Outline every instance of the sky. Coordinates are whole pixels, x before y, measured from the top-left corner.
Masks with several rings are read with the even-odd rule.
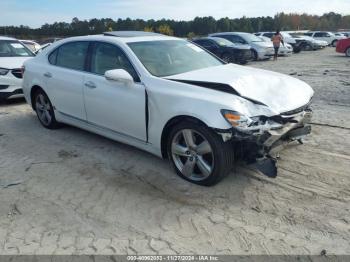
[[[277,12],[294,13],[304,13],[320,15],[331,11],[346,15],[350,15],[350,0],[0,0],[0,26],[17,25],[24,25],[36,28],[46,23],[52,23],[56,21],[70,22],[74,16],[82,20],[94,18],[111,18],[115,20],[119,18],[123,18],[160,19],[190,20],[197,16],[212,16],[215,18],[227,17],[232,18],[266,16],[274,16]]]

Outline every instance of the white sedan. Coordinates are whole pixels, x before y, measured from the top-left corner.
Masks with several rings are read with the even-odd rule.
[[[177,173],[186,180],[202,185],[213,185],[230,172],[238,155],[251,163],[258,161],[257,168],[271,176],[275,176],[273,156],[282,145],[293,140],[300,139],[310,133],[309,123],[311,115],[309,104],[314,92],[310,86],[299,80],[286,75],[232,64],[227,64],[203,49],[182,39],[144,32],[110,32],[103,35],[76,37],[59,41],[41,52],[37,57],[25,63],[23,89],[27,101],[36,112],[43,126],[50,129],[59,127],[61,123],[73,125],[110,138],[142,149],[164,158],[169,158]]]
[[[284,43],[280,45],[280,47],[278,51],[278,55],[285,56],[291,55],[293,52],[293,47],[289,44],[285,42]],[[260,38],[264,41],[271,44],[273,46],[271,39],[267,37],[263,36],[257,36]]]
[[[14,98],[19,96],[23,97],[22,92],[22,70],[23,62],[35,56],[31,51],[20,42],[14,38],[4,37],[0,37],[0,101],[5,100],[9,98]]]

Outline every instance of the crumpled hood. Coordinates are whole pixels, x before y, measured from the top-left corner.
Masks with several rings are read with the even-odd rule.
[[[12,69],[21,68],[24,62],[25,61],[34,57],[0,57],[0,68]]]
[[[297,79],[280,73],[231,64],[207,68],[167,77],[167,79],[176,80],[196,82],[203,82],[225,84],[231,87],[241,96],[260,102],[266,105],[273,111],[280,113],[296,109],[308,103],[312,97],[314,93],[313,89],[306,83]]]

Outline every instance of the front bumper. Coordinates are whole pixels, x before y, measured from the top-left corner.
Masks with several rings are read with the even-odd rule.
[[[257,51],[259,61],[260,60],[262,60],[272,58],[270,57],[274,56],[274,48],[270,47],[272,48],[266,48],[262,50]]]
[[[21,87],[17,87],[13,88],[10,88],[13,90],[9,91],[11,90],[0,90],[0,100],[5,100],[12,97],[23,96],[23,91]]]
[[[253,60],[253,58],[252,51],[249,49],[238,49],[234,52],[233,57],[235,63],[244,64],[248,62],[249,61]]]
[[[233,128],[228,132],[217,132],[222,135],[223,139],[232,143],[235,150],[236,158],[243,160],[249,164],[265,163],[267,160],[271,161],[271,160],[275,161],[278,157],[278,153],[286,147],[290,142],[297,141],[301,142],[303,138],[311,133],[311,128],[310,124],[312,116],[312,111],[308,107],[299,112],[291,112],[287,114],[275,116],[267,119],[266,124],[251,127],[247,130],[244,131]],[[266,175],[274,177],[277,173],[271,175],[265,173]],[[268,166],[272,166],[270,162]],[[268,168],[271,170],[276,170],[274,169]]]
[[[22,87],[22,76],[21,69],[11,69],[7,74],[3,76],[0,76],[0,99],[4,100],[13,96],[18,96],[22,94],[23,94]]]

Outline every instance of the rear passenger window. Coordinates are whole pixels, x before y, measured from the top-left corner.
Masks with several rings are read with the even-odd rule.
[[[88,50],[89,42],[71,42],[73,43],[68,43],[63,45],[58,48],[58,53],[56,57],[56,65],[59,66],[72,69],[79,70],[84,70],[87,51]]]

